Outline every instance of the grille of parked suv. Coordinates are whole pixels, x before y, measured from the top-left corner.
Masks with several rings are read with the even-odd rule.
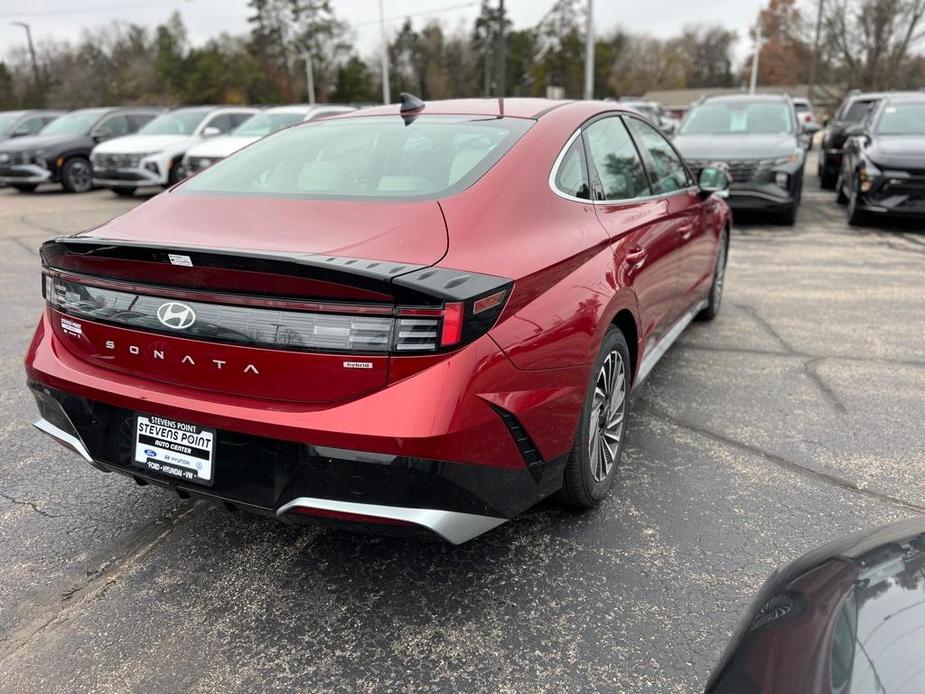
[[[746,183],[755,182],[770,171],[773,165],[773,159],[749,159],[745,160],[726,160],[733,183]],[[715,163],[720,160],[688,160],[689,165],[695,177],[699,177],[700,171],[712,163]]]
[[[92,158],[93,167],[104,169],[135,168],[139,166],[141,158],[140,154],[114,154],[96,153]]]
[[[29,164],[31,161],[31,152],[27,151],[14,151],[12,152],[6,152],[7,157],[2,157],[2,162],[1,163],[12,166]]]

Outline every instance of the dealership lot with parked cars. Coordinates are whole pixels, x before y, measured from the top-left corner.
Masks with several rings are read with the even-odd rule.
[[[0,551],[12,558],[0,581],[0,645],[0,680],[15,691],[65,691],[77,684],[98,689],[249,691],[262,688],[447,689],[694,691],[702,688],[759,586],[778,565],[839,535],[925,512],[919,423],[925,411],[925,362],[922,351],[925,239],[914,222],[849,228],[832,192],[820,190],[811,153],[794,227],[743,216],[732,231],[722,312],[710,323],[695,324],[667,351],[632,397],[620,464],[603,473],[613,487],[594,510],[574,515],[547,501],[464,545],[350,534],[318,527],[289,527],[192,499],[183,486],[173,496],[150,484],[158,474],[105,475],[28,427],[35,414],[20,360],[27,350],[41,306],[39,248],[50,236],[83,230],[131,209],[137,204],[102,191],[67,197],[46,186],[29,196],[0,190],[0,238],[7,259],[0,294],[10,309],[0,344],[4,401],[0,454]],[[600,179],[581,181],[582,148],[564,147],[551,182],[561,203],[580,205],[591,195],[628,195],[648,176],[618,152],[599,160]],[[343,193],[319,186],[371,185],[369,178],[336,176],[336,154],[280,176],[240,177],[226,163],[197,178],[209,194],[226,197],[244,185]],[[428,195],[435,166],[420,152],[411,165],[385,171],[366,195]],[[484,130],[460,137],[464,155],[445,169],[463,180],[500,134]],[[71,388],[85,367],[60,352],[49,388]],[[670,149],[631,129],[647,155],[642,168],[670,159]],[[114,445],[138,448],[139,426],[177,428],[151,419],[111,437]],[[76,263],[117,266],[111,246],[96,245]],[[78,291],[52,283],[44,291],[66,311]],[[90,324],[67,314],[59,341]],[[401,131],[428,133],[426,118],[415,112]],[[435,337],[409,323],[407,339],[418,347]],[[585,133],[590,159],[608,124]],[[179,277],[186,262],[178,257],[175,275],[160,268],[152,277]],[[100,379],[81,384],[81,395],[107,387]],[[624,205],[602,203],[616,225]],[[523,324],[554,320],[550,313],[524,316]],[[184,322],[186,313],[172,310],[157,319]],[[152,325],[136,301],[137,328]],[[164,208],[170,201],[159,199],[136,213]],[[490,299],[501,290],[490,287],[472,299]],[[593,422],[606,429],[614,410]],[[506,396],[502,408],[526,407]],[[43,350],[39,333],[29,351]],[[210,320],[228,338],[235,332]],[[237,375],[234,388],[250,387]],[[144,398],[164,398],[153,389]]]

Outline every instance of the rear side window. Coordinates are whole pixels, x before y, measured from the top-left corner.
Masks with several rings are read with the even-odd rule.
[[[231,130],[232,126],[231,116],[226,113],[213,116],[205,125],[206,128],[211,127],[218,128],[221,134],[223,134]]]
[[[693,184],[680,157],[664,136],[648,124],[634,118],[626,118],[629,127],[640,146],[648,155],[647,167],[649,171],[653,189],[656,194],[670,193],[687,188]]]
[[[590,200],[590,189],[582,142],[580,138],[576,138],[563,157],[556,172],[555,187],[564,194],[576,198]]]
[[[446,196],[465,189],[488,171],[532,125],[533,121],[513,118],[444,116],[422,115],[407,124],[398,116],[381,116],[317,121],[283,130],[214,165],[186,183],[180,190],[190,192],[285,196],[326,199],[408,199]]]
[[[108,137],[115,137],[125,135],[130,132],[130,127],[128,119],[125,115],[114,115],[103,120],[95,129],[97,131],[105,132]]]
[[[591,124],[585,131],[591,163],[600,182],[603,194],[603,200],[613,201],[626,200],[649,195],[650,191],[644,168],[634,144],[620,117],[608,117]]]

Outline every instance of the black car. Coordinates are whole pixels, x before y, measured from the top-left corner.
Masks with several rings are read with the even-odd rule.
[[[917,518],[833,542],[813,551],[780,570],[767,581],[736,630],[734,637],[711,677],[706,690],[708,694],[822,694],[925,692],[925,519]]]
[[[89,156],[93,147],[101,141],[133,133],[158,114],[161,110],[144,108],[89,108],[71,112],[52,121],[34,136],[20,137],[0,142],[0,183],[6,183],[23,192],[32,192],[41,183],[60,183],[67,192],[85,192],[92,188],[92,172]]]
[[[855,91],[844,100],[833,117],[826,121],[818,163],[818,172],[821,188],[834,190],[841,168],[844,147],[849,137],[848,129],[862,122],[877,103],[885,97],[888,93],[878,92],[863,93]]]
[[[883,99],[863,121],[847,129],[848,140],[845,146],[842,166],[838,181],[838,202],[848,205],[848,222],[853,225],[863,224],[870,215],[888,215],[925,219],[925,93],[912,94],[896,94]]]
[[[45,110],[16,110],[0,112],[0,141],[15,138],[35,135],[51,122],[62,115],[63,111]]]
[[[790,97],[773,95],[739,95],[708,98],[699,102],[688,111],[674,143],[686,158],[696,177],[703,168],[715,162],[727,163],[732,180],[727,202],[734,210],[751,210],[775,213],[784,224],[793,225],[801,199],[807,135],[799,123]]]

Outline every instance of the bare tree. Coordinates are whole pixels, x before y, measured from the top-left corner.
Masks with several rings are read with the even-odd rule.
[[[825,23],[828,43],[837,60],[842,64],[845,82],[863,89],[888,89],[903,86],[901,82],[906,72],[903,68],[913,48],[925,35],[921,30],[925,13],[925,0],[829,0]]]

